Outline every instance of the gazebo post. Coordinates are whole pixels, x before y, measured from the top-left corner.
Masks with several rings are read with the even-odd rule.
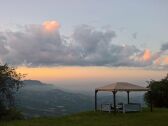
[[[113,101],[114,109],[114,113],[116,113],[116,91],[113,91]]]
[[[130,103],[129,98],[129,91],[127,91],[127,97],[128,105]]]
[[[95,90],[95,111],[97,111],[97,94],[98,90]]]

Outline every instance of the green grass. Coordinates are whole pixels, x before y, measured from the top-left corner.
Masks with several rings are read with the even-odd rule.
[[[149,110],[143,110],[142,112],[132,113],[125,113],[127,114],[117,113],[115,116],[114,113],[98,112],[85,112],[72,115],[68,116],[60,117],[52,117],[40,118],[36,118],[28,120],[19,120],[7,122],[0,122],[0,126],[168,126],[168,109],[155,109],[154,112],[150,112]]]

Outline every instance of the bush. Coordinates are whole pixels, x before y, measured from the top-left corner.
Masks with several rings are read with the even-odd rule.
[[[4,113],[0,116],[0,120],[13,120],[18,119],[16,120],[23,119],[24,119],[24,117],[20,111],[19,111],[18,111],[15,107],[11,108],[2,112]]]
[[[164,107],[168,108],[168,73],[167,76],[159,81],[152,80],[147,83],[149,83],[148,88],[150,88],[152,94],[151,99],[152,97],[152,103],[154,107]],[[148,91],[145,95],[145,100],[148,105],[150,104],[150,95]]]

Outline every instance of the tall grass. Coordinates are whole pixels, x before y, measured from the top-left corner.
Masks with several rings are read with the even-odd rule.
[[[168,109],[155,109],[154,112],[150,112],[149,110],[143,110],[142,112],[132,113],[125,113],[127,114],[117,113],[118,114],[103,112],[85,112],[72,115],[68,116],[60,117],[50,117],[36,118],[28,120],[19,120],[8,122],[0,122],[0,126],[168,126]]]

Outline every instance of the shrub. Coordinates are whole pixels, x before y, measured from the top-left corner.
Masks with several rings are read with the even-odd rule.
[[[152,103],[154,107],[164,107],[168,108],[168,73],[167,76],[164,78],[158,81],[152,80],[147,83],[149,83],[148,88],[150,88],[152,95]],[[145,100],[148,105],[150,104],[150,95],[148,91],[145,95]]]

